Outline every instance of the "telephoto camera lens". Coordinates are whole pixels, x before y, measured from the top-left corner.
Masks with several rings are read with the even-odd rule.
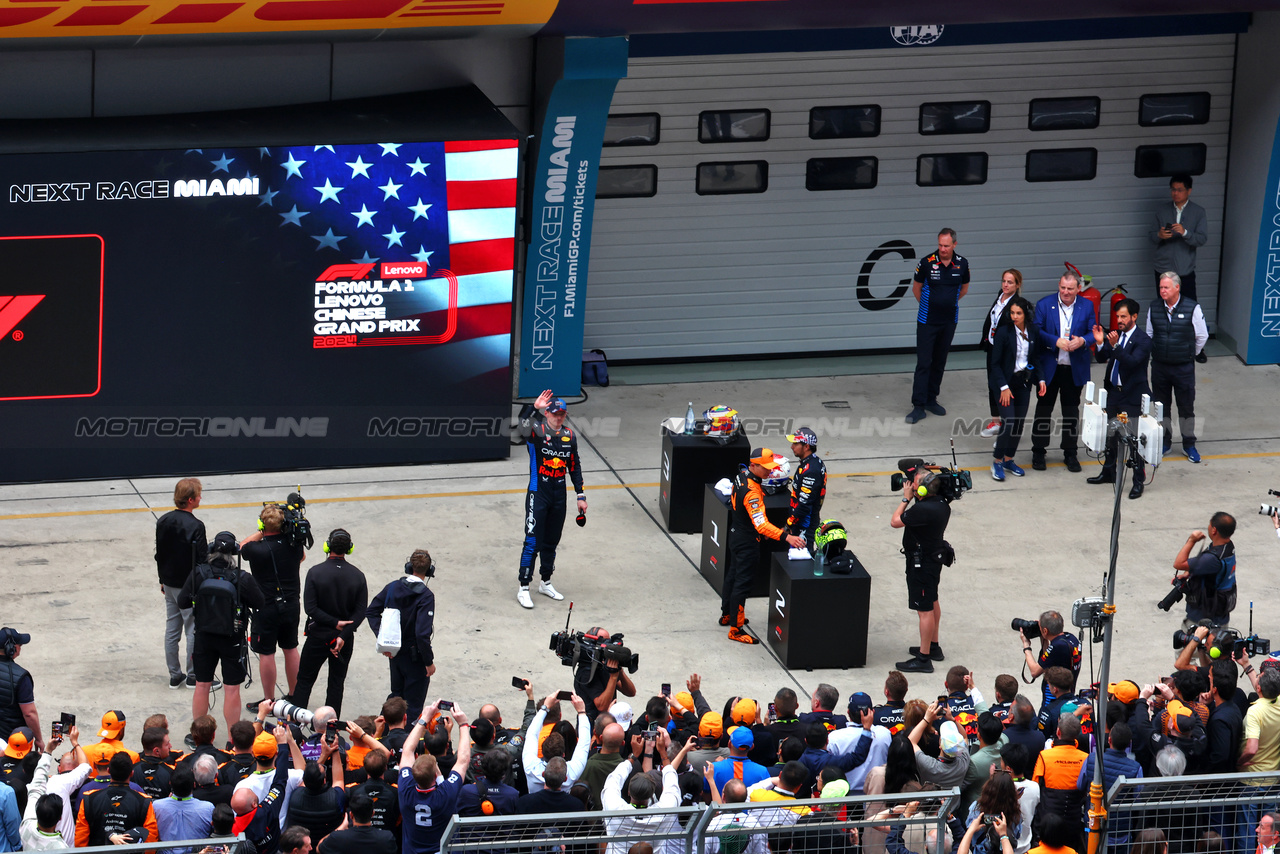
[[[1040,637],[1040,626],[1038,621],[1015,618],[1011,622],[1011,629],[1019,632],[1029,639]]]
[[[313,712],[283,700],[277,700],[272,707],[272,714],[279,719],[288,720],[300,726],[312,727],[314,717]]]

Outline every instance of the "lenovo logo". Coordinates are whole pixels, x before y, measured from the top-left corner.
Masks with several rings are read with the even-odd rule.
[[[45,299],[45,295],[21,295],[19,296],[0,296],[0,337],[8,335],[41,301]]]
[[[381,264],[381,278],[401,278],[405,277],[416,278],[426,278],[428,274],[428,265],[424,263],[385,263]]]

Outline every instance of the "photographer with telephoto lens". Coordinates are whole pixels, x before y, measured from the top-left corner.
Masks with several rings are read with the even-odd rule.
[[[1041,614],[1037,622],[1014,618],[1010,627],[1020,635],[1024,660],[1024,668],[1030,675],[1030,681],[1025,679],[1029,685],[1051,667],[1063,667],[1071,671],[1073,679],[1072,692],[1081,668],[1081,647],[1079,639],[1072,633],[1064,631],[1065,621],[1059,612],[1048,610]],[[1046,682],[1042,687],[1042,708],[1054,699]],[[1032,640],[1039,640],[1040,648],[1038,655],[1032,653]]]
[[[1171,583],[1175,588],[1157,606],[1167,611],[1185,595],[1187,608],[1183,629],[1191,633],[1202,620],[1209,620],[1212,626],[1227,625],[1237,600],[1235,572],[1236,560],[1234,545],[1231,540],[1236,527],[1236,518],[1225,512],[1219,511],[1209,520],[1208,533],[1198,530],[1191,533],[1176,556],[1173,565],[1176,573]],[[1211,544],[1193,557],[1190,553],[1195,545],[1207,538]]]

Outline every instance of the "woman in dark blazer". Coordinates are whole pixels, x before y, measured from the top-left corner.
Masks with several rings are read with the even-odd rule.
[[[1036,366],[1037,334],[1032,318],[1034,309],[1024,297],[1015,296],[1010,299],[996,331],[990,356],[989,387],[997,401],[1001,418],[1001,427],[993,453],[992,476],[995,481],[1004,481],[1006,472],[1020,478],[1026,472],[1013,461],[1022,434],[1032,388],[1037,388],[1039,396],[1043,396],[1047,388]]]
[[[985,321],[979,346],[987,353],[987,372],[989,381],[991,373],[991,358],[995,332],[999,328],[1010,298],[1021,295],[1022,275],[1019,270],[1010,268],[1002,273],[1000,290],[988,311]],[[995,436],[999,431],[1001,425],[997,394],[989,393],[990,420],[981,431],[981,435],[985,437]]]

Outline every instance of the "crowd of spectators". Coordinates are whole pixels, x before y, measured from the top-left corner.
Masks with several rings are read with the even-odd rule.
[[[308,727],[273,719],[270,700],[223,735],[212,715],[199,716],[183,739],[192,749],[177,752],[164,715],[147,717],[135,742],[125,711],[107,710],[88,744],[74,723],[40,744],[31,729],[20,725],[9,735],[0,774],[0,851],[192,840],[245,834],[244,853],[390,854],[435,852],[451,817],[521,815],[547,837],[583,826],[609,837],[646,838],[653,851],[676,851],[680,817],[661,808],[713,803],[772,806],[717,811],[706,838],[707,851],[859,851],[863,854],[919,854],[936,849],[937,837],[909,819],[930,791],[960,790],[942,845],[954,854],[1034,854],[1086,850],[1089,791],[1099,759],[1094,742],[1095,706],[1089,689],[1081,690],[1079,644],[1054,611],[1041,614],[1038,656],[1033,635],[1020,634],[1032,671],[1045,682],[1033,701],[1010,674],[996,676],[990,702],[965,666],[948,669],[943,697],[913,698],[906,675],[893,670],[875,692],[853,691],[842,706],[837,687],[821,683],[807,699],[785,686],[766,702],[732,695],[713,709],[695,673],[676,694],[652,696],[640,707],[618,698],[591,717],[583,697],[561,690],[539,698],[528,681],[518,724],[509,728],[496,704],[484,704],[474,721],[453,705],[437,700],[411,721],[406,700],[392,696],[375,715],[340,722],[331,706],[318,708]],[[1170,676],[1147,685],[1121,680],[1108,685],[1107,737],[1101,756],[1104,790],[1118,779],[1280,769],[1280,667],[1204,653],[1215,648],[1212,629],[1198,628]],[[1269,854],[1275,816],[1264,805],[1152,814],[1140,821],[1118,812],[1107,825],[1108,847],[1137,854],[1257,849]],[[1271,778],[1233,783],[1245,795],[1262,795]],[[861,829],[830,827],[832,818],[867,820]],[[842,801],[851,795],[881,796],[855,810]],[[1258,700],[1237,686],[1242,670]]]

